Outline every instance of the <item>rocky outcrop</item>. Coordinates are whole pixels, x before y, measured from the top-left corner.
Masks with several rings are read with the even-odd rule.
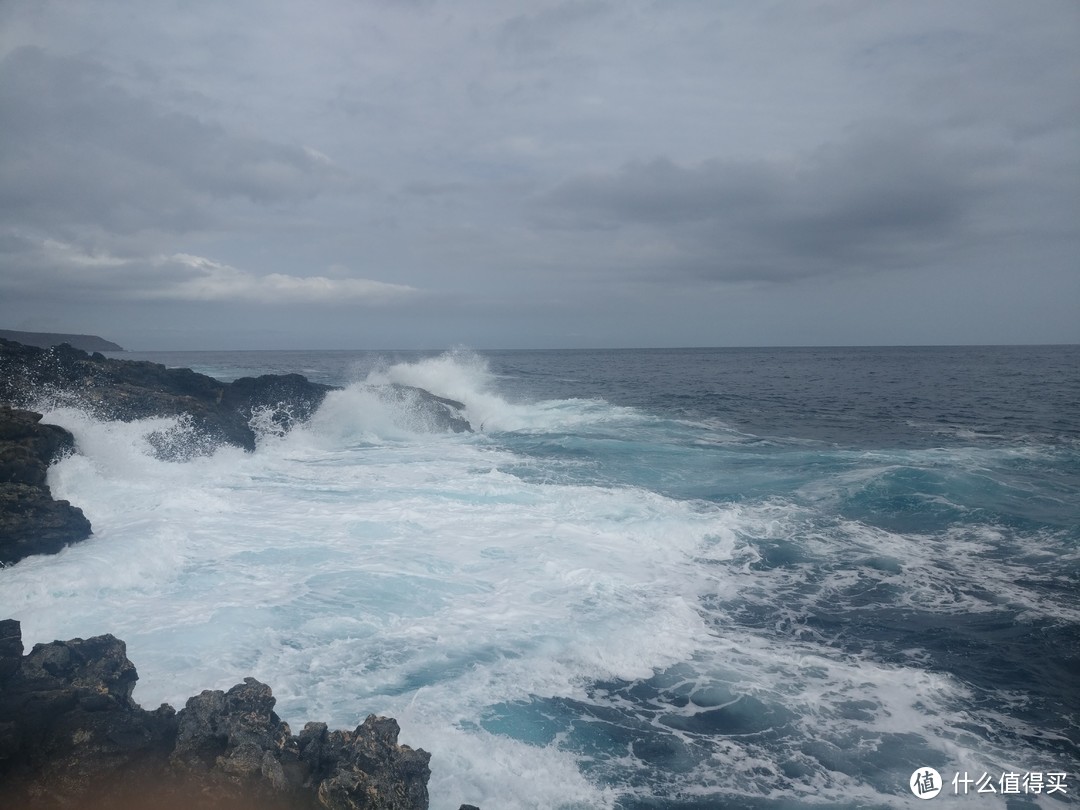
[[[169,768],[187,782],[198,784],[207,796],[260,794],[267,800],[286,797],[295,805],[312,796],[320,807],[348,810],[379,808],[404,810],[427,806],[428,753],[397,745],[399,729],[395,719],[370,716],[353,731],[328,731],[325,723],[308,723],[299,736],[291,736],[289,727],[272,712],[275,701],[269,687],[250,677],[227,692],[207,691],[189,699],[178,716],[176,744],[169,760]]]
[[[376,392],[383,401],[393,404],[403,411],[410,428],[421,431],[473,432],[470,423],[461,415],[465,407],[461,402],[435,395],[421,388],[394,383],[376,388]]]
[[[188,427],[183,440],[176,434],[160,434],[154,443],[160,454],[170,458],[190,456],[227,442],[253,451],[257,437],[249,422],[254,411],[266,408],[280,413],[275,422],[307,419],[332,387],[308,381],[300,375],[270,375],[225,383],[187,369],[172,369],[152,362],[111,359],[96,352],[92,355],[66,345],[46,349],[0,340],[0,402],[30,407],[43,401],[53,404],[71,404],[85,409],[101,418],[126,421],[155,416],[179,416]]]
[[[126,421],[157,416],[180,417],[179,429],[160,431],[149,438],[160,458],[181,459],[208,452],[225,442],[253,451],[256,441],[255,422],[263,429],[284,431],[310,417],[334,387],[309,381],[300,374],[268,375],[223,382],[187,369],[167,367],[156,363],[107,358],[100,353],[88,354],[65,344],[46,349],[0,340],[0,402],[30,408],[43,404],[72,405],[89,411],[100,418]],[[462,414],[464,404],[406,385],[387,385],[377,389],[380,397],[403,408],[410,425],[425,430],[462,432],[472,429]]]
[[[91,534],[91,525],[80,509],[63,500],[54,500],[46,482],[47,467],[60,456],[73,450],[75,441],[69,432],[57,426],[40,424],[41,414],[0,405],[0,565],[8,565],[30,555],[56,552],[68,544],[84,539]]]
[[[46,349],[0,340],[0,565],[7,565],[33,554],[52,553],[91,534],[91,527],[81,510],[65,501],[53,500],[46,483],[46,469],[59,455],[74,448],[72,435],[59,427],[39,424],[41,415],[9,406],[74,405],[105,419],[131,420],[157,416],[178,417],[175,426],[151,433],[147,439],[160,459],[179,460],[210,452],[224,443],[254,450],[257,430],[282,433],[310,418],[332,388],[297,374],[250,376],[226,383],[188,369],[171,369],[156,363],[111,359],[63,345]],[[462,415],[464,404],[415,387],[393,384],[377,387],[377,396],[398,408],[407,426],[417,430],[468,432],[472,427]]]
[[[19,623],[8,620],[0,622],[0,785],[4,786],[3,806],[60,806],[69,799],[91,795],[98,790],[117,795],[128,787],[160,773],[156,765],[167,751],[176,723],[174,711],[164,707],[156,712],[145,712],[130,699],[137,677],[134,666],[127,660],[123,643],[111,636],[38,645],[24,659]]]
[[[309,723],[297,737],[274,712],[275,700],[269,687],[251,678],[227,691],[207,691],[189,699],[179,713],[167,704],[148,712],[130,697],[138,676],[122,641],[110,635],[38,645],[24,656],[19,622],[0,620],[0,806],[47,809],[64,807],[277,808],[344,810],[421,810],[428,807],[429,753],[398,744],[398,725],[393,719],[370,716],[353,731],[328,731],[324,723]]]

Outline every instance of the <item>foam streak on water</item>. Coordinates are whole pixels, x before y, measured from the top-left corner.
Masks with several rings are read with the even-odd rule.
[[[919,765],[946,772],[1063,769],[1077,742],[1077,706],[1062,681],[1080,636],[1077,535],[1066,519],[1073,478],[1045,478],[1075,460],[1075,448],[987,441],[938,447],[845,446],[799,437],[763,437],[706,412],[621,403],[610,392],[582,389],[579,396],[539,396],[517,357],[497,374],[478,356],[459,352],[415,361],[371,363],[362,379],[331,395],[310,423],[284,436],[264,435],[255,454],[229,448],[183,463],[156,461],[145,438],[168,420],[121,424],[58,408],[45,417],[73,431],[80,451],[49,471],[54,492],[82,507],[96,529],[90,541],[0,572],[4,613],[21,620],[28,642],[111,632],[124,639],[141,676],[135,696],[146,707],[231,685],[250,674],[273,685],[280,714],[297,730],[310,719],[350,728],[372,711],[399,718],[403,742],[433,751],[432,808],[456,808],[462,801],[498,808],[782,806],[807,802],[908,807],[907,777]],[[432,433],[372,387],[389,382],[415,385],[463,402],[477,434]]]

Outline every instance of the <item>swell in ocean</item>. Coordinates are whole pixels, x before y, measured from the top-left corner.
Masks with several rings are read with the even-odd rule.
[[[339,385],[309,422],[281,436],[267,420],[254,454],[227,447],[182,463],[156,460],[147,437],[168,421],[103,422],[72,408],[48,408],[45,418],[74,432],[80,451],[49,471],[54,494],[81,506],[95,527],[94,537],[53,557],[32,557],[0,573],[4,613],[20,620],[28,643],[111,632],[124,639],[142,677],[134,697],[147,707],[254,676],[274,686],[278,713],[296,728],[312,718],[349,728],[372,711],[399,719],[403,742],[432,751],[432,808],[455,808],[462,802],[501,808],[907,807],[910,776],[923,765],[946,775],[1065,774],[1066,792],[956,795],[949,783],[936,803],[1057,807],[1079,795],[1080,696],[1080,427],[1076,347],[1042,349],[448,353],[394,357],[357,353],[210,353],[152,358],[219,376],[292,370]],[[415,385],[464,403],[473,434],[434,432],[408,405],[377,394],[386,381]]]

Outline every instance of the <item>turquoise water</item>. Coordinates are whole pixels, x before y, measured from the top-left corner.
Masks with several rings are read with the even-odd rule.
[[[28,642],[112,632],[125,639],[142,678],[135,697],[150,706],[255,676],[273,685],[280,714],[297,729],[308,719],[351,727],[371,711],[398,717],[404,742],[433,751],[432,808],[455,808],[462,802],[502,808],[907,807],[913,770],[932,766],[944,776],[1064,773],[1065,792],[962,796],[948,783],[936,804],[1059,807],[1080,792],[1080,384],[1080,347],[975,347],[419,353],[289,352],[126,354],[223,377],[295,371],[339,386],[309,424],[283,437],[267,432],[253,455],[228,448],[183,464],[150,458],[146,438],[163,420],[127,425],[93,419],[72,408],[51,408],[47,418],[75,432],[81,452],[50,471],[53,488],[86,510],[96,536],[52,558],[33,558],[0,573],[5,612],[23,621]],[[376,395],[378,384],[409,383],[464,402],[474,435],[431,434]]]

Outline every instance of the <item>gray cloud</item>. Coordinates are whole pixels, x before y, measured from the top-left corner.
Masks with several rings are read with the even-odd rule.
[[[161,110],[152,99],[135,97],[110,80],[108,71],[95,62],[51,55],[31,47],[14,50],[0,62],[0,106],[4,111],[5,126],[0,130],[0,209],[7,221],[46,227],[94,226],[110,232],[127,233],[148,229],[182,232],[212,226],[214,203],[239,198],[261,205],[302,201],[326,191],[350,186],[349,175],[315,151],[252,136],[239,136],[189,115]]]
[[[119,256],[101,250],[89,251],[76,245],[51,239],[40,240],[8,235],[0,240],[0,261],[20,264],[25,272],[0,276],[0,290],[9,296],[31,294],[47,285],[54,299],[90,304],[105,301],[215,303],[220,302],[243,305],[290,304],[317,304],[330,307],[375,306],[423,297],[420,291],[409,286],[355,277],[342,267],[333,268],[331,275],[260,274],[200,256],[182,253],[147,256]]]
[[[590,22],[609,13],[609,4],[600,0],[568,0],[528,14],[517,15],[503,22],[499,31],[499,41],[502,46],[519,53],[525,54],[548,50],[557,46],[560,40],[582,24]]]
[[[987,183],[979,178],[981,157],[943,146],[901,125],[878,125],[860,130],[843,142],[825,146],[798,160],[737,162],[715,159],[685,167],[665,158],[627,164],[617,172],[577,176],[564,181],[535,200],[539,222],[554,228],[647,230],[650,237],[668,247],[667,265],[653,268],[666,277],[671,268],[710,278],[779,280],[855,270],[879,270],[925,263],[928,252],[971,239],[968,219]]]
[[[790,0],[773,3],[541,0],[526,5],[484,0],[326,0],[317,6],[245,0],[216,5],[6,0],[0,6],[0,323],[54,331],[102,331],[134,346],[226,345],[242,326],[247,346],[328,345],[601,345],[1080,339],[1080,185],[1080,7],[1072,0],[1046,0],[1036,9],[1007,0],[915,0],[894,4]]]

